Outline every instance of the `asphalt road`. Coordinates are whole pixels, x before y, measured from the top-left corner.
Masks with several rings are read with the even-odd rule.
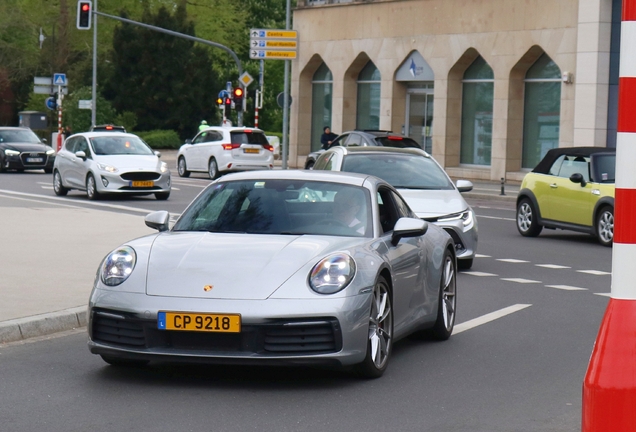
[[[471,201],[478,216],[480,232],[479,256],[471,270],[458,275],[458,310],[456,331],[448,342],[436,342],[407,339],[397,343],[387,373],[379,380],[363,381],[343,371],[165,364],[155,364],[143,369],[121,369],[109,366],[88,352],[84,330],[0,346],[0,431],[104,431],[136,429],[159,431],[314,431],[337,430],[360,431],[477,431],[490,432],[569,431],[580,430],[581,390],[586,367],[610,291],[611,249],[600,246],[588,235],[545,230],[537,239],[522,238],[515,229],[513,205],[507,202]],[[153,209],[170,205],[179,213],[207,180],[203,178],[175,179],[175,190],[167,203],[148,198],[100,202],[102,211],[127,212],[141,216],[139,211],[126,209]],[[42,184],[47,174],[1,175],[0,187],[37,195],[54,194]],[[84,204],[86,199],[80,194],[64,198]],[[64,268],[57,274],[41,276],[64,279]]]

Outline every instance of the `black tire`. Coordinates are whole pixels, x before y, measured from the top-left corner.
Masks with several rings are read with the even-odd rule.
[[[595,227],[596,237],[601,245],[608,247],[612,246],[613,242],[614,219],[613,208],[608,206],[601,208],[596,218]]]
[[[544,227],[537,222],[538,214],[532,201],[527,198],[523,198],[518,204],[516,214],[516,223],[518,231],[522,236],[529,237],[535,237],[539,235],[543,228]]]
[[[184,157],[183,156],[178,158],[177,167],[178,175],[181,177],[186,178],[190,176],[190,171],[187,170],[186,162]]]
[[[432,337],[437,340],[446,340],[450,338],[454,327],[456,312],[456,277],[455,258],[447,249],[444,256],[443,266],[440,281],[439,300],[437,316],[436,322],[430,332]]]
[[[169,198],[170,194],[170,192],[165,192],[159,193],[159,192],[154,194],[156,199],[161,201],[166,200]]]
[[[373,291],[372,302],[370,312],[366,356],[363,362],[355,366],[355,369],[358,374],[366,378],[378,378],[383,375],[388,365],[392,349],[393,327],[393,319],[391,295],[388,283],[384,277],[379,276]]]
[[[106,355],[100,355],[105,362],[112,366],[121,367],[141,367],[147,365],[150,361],[144,360],[126,359],[114,357]]]
[[[93,174],[89,173],[86,180],[86,193],[89,200],[97,200],[100,198],[100,194],[97,190],[96,182],[94,177]]]
[[[458,259],[457,261],[457,265],[459,270],[468,270],[472,267],[474,259],[473,261],[472,257],[471,259]]]
[[[305,169],[309,169],[307,170],[313,169],[315,162],[314,160],[309,160],[311,161],[307,161],[305,165]]]
[[[215,159],[216,158],[211,158],[209,162],[208,169],[208,174],[210,178],[210,179],[214,180],[218,178],[219,176],[219,172],[218,165]]]
[[[53,176],[53,185],[54,193],[58,196],[66,196],[69,190],[62,185],[62,181],[60,173],[56,170]]]

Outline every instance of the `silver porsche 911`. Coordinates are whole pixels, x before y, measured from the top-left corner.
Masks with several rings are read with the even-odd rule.
[[[168,212],[160,211],[146,215],[145,223],[159,232],[127,242],[108,254],[99,267],[89,302],[89,350],[113,365],[144,364],[152,360],[274,364],[311,364],[352,368],[367,377],[378,377],[385,372],[395,341],[412,333],[443,340],[450,338],[454,325],[456,306],[456,260],[453,241],[444,230],[417,217],[391,185],[375,177],[355,173],[277,170],[229,174],[210,184],[186,209],[171,229]]]

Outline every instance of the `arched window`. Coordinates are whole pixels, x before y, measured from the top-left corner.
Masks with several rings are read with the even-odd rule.
[[[559,68],[545,52],[533,65],[526,74],[524,100],[524,116],[522,168],[534,168],[543,157],[549,149],[558,147],[559,141],[560,115],[561,85],[561,73]]]
[[[312,104],[311,151],[318,151],[321,147],[320,138],[323,132],[324,127],[328,126],[331,127],[332,109],[333,78],[331,72],[324,61],[314,74],[312,81]]]
[[[494,78],[493,71],[483,58],[479,55],[465,72],[462,82],[462,107],[460,160],[461,164],[491,165],[493,110]]]
[[[368,129],[379,129],[380,103],[381,73],[370,60],[359,74],[357,84],[357,109],[356,128],[361,130]]]

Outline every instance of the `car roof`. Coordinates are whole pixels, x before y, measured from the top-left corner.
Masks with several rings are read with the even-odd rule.
[[[599,147],[562,147],[558,148],[550,149],[536,167],[531,171],[535,173],[548,174],[551,167],[556,159],[563,155],[579,156],[584,157],[588,157],[593,154],[600,153],[615,153],[616,149],[615,148]]]
[[[83,136],[87,138],[101,137],[105,136],[110,137],[116,136],[129,137],[135,137],[140,138],[136,135],[131,133],[115,131],[96,131],[94,132],[84,132],[73,134],[68,138],[79,136]]]
[[[258,128],[242,126],[210,126],[205,129],[202,130],[202,132],[210,130],[219,131],[240,132],[246,130],[256,131],[258,132],[262,132],[264,131]]]
[[[289,180],[320,181],[361,186],[367,181],[374,183],[381,183],[389,185],[385,181],[371,175],[355,173],[335,171],[291,170],[261,170],[259,171],[249,171],[226,174],[216,181],[221,182],[239,180],[263,180],[278,179]]]
[[[0,130],[31,130],[29,127],[19,126],[0,126]]]
[[[363,153],[372,154],[407,154],[426,157],[432,157],[427,153],[419,148],[409,147],[402,148],[378,146],[351,146],[347,147],[337,146],[328,150],[331,151],[338,151],[343,153],[343,155]]]

